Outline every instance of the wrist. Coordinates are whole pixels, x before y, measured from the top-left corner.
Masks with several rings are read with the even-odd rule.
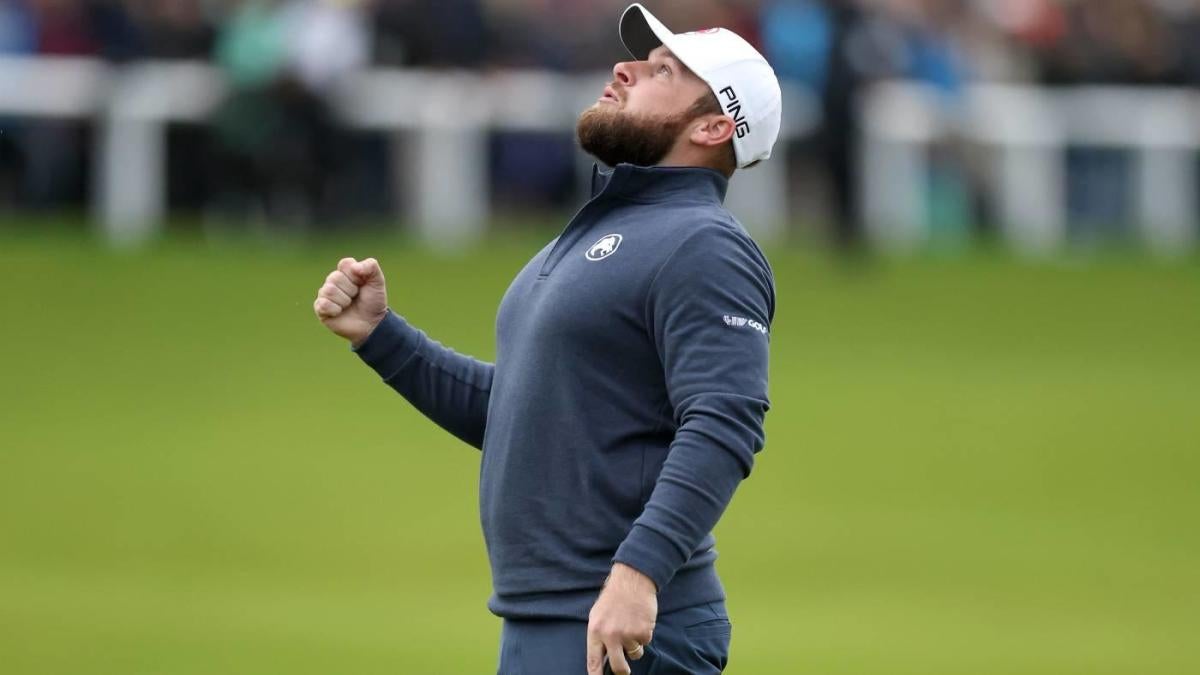
[[[615,585],[636,590],[641,590],[656,594],[658,590],[656,585],[650,577],[635,568],[623,563],[617,562],[613,566],[606,585]]]
[[[350,338],[351,345],[353,349],[357,350],[367,341],[387,316],[388,310],[386,307],[385,310],[367,324],[366,329],[358,334]]]

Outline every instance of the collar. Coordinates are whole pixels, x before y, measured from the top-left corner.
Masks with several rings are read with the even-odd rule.
[[[604,170],[594,163],[592,179],[592,199],[598,198],[602,194],[641,201],[654,202],[680,198],[723,203],[728,187],[728,180],[718,171],[702,167],[664,167],[658,166],[644,167],[621,163],[612,169]]]

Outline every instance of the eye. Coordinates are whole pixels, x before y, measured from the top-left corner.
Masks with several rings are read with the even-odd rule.
[[[663,64],[658,67],[657,74],[663,74],[670,75],[672,71],[668,65]]]

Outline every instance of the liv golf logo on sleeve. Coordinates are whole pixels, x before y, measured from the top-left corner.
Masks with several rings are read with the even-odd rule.
[[[768,335],[768,329],[760,323],[754,320],[736,316],[724,315],[723,318],[726,325],[731,327],[738,328],[749,327],[765,335]]]

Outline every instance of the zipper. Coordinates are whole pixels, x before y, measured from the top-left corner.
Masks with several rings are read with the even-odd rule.
[[[588,224],[595,219],[585,218],[594,202],[589,202],[582,207],[578,213],[574,216],[560,235],[544,261],[539,273],[538,278],[547,278],[553,270],[570,249],[574,247],[588,229],[585,225],[585,220]]]
[[[543,263],[538,275],[539,280],[548,277],[566,255],[582,238],[595,222],[599,220],[608,207],[602,200],[604,193],[603,189],[599,194],[584,204],[569,222],[557,239]]]
[[[604,195],[613,189],[613,185],[624,181],[632,168],[627,165],[619,165],[613,171],[601,189],[586,203],[580,208],[561,233],[545,259],[538,275],[539,280],[548,277],[567,254],[605,213],[611,208],[612,200],[605,200]],[[593,191],[599,174],[599,166],[593,165]]]

